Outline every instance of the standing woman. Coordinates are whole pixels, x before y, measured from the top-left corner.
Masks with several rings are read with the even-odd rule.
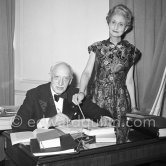
[[[133,76],[133,71],[135,63],[137,62],[141,55],[141,53],[134,45],[130,44],[127,40],[123,40],[123,37],[132,29],[133,23],[133,17],[132,12],[124,5],[120,4],[110,9],[106,18],[108,24],[109,30],[109,39],[97,42],[96,42],[88,47],[89,55],[90,53],[89,59],[81,77],[79,93],[73,96],[73,102],[76,104],[81,103],[84,98],[86,94],[91,97],[92,101],[102,108],[108,109],[112,117],[112,118],[116,119],[116,125],[117,143],[126,142],[126,135],[128,131],[126,124],[126,118],[125,116],[127,112],[131,112],[136,110],[135,91],[134,81]],[[91,87],[87,90],[88,83],[91,77],[93,68],[95,69],[95,76]]]

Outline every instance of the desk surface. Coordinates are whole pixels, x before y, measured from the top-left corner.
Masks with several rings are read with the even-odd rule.
[[[112,145],[99,148],[84,150],[76,154],[58,155],[54,156],[40,157],[35,157],[31,154],[29,146],[24,146],[26,145],[19,144],[12,146],[10,139],[9,132],[4,132],[3,134],[6,138],[7,143],[6,152],[7,156],[16,164],[21,166],[26,165],[31,166],[36,165],[40,165],[47,166],[45,165],[53,166],[51,165],[62,166],[85,166],[89,165],[93,166],[124,165],[133,165],[140,164],[157,160],[164,159],[166,155],[166,138],[151,138],[140,133],[135,131],[130,132],[129,138],[131,142],[116,145]]]

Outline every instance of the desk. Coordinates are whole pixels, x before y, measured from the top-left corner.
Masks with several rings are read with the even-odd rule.
[[[58,166],[107,166],[114,165],[112,166],[119,165],[128,165],[126,166],[132,165],[141,164],[149,162],[152,162],[156,160],[161,160],[165,159],[166,155],[166,138],[149,138],[148,136],[144,136],[138,132],[130,132],[129,138],[133,141],[132,142],[116,145],[107,146],[99,148],[86,150],[82,151],[77,154],[71,154],[55,156],[39,157],[34,157],[30,152],[29,147],[21,144],[19,144],[12,146],[10,140],[9,131],[3,133],[6,139],[6,153],[9,158],[15,163],[19,166],[36,166],[34,165],[51,166],[55,165]]]
[[[0,106],[0,161],[5,159],[4,146],[4,139],[2,133],[5,130],[11,129],[12,120],[14,117],[16,113],[19,108],[19,106]],[[0,164],[1,166],[1,162]]]

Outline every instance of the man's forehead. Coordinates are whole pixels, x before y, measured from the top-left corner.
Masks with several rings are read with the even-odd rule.
[[[70,74],[70,72],[68,68],[60,67],[58,67],[54,69],[53,72],[54,77],[55,75],[58,76],[69,76]]]

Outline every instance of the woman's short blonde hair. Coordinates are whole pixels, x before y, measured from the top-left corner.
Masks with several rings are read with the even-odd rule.
[[[119,4],[115,6],[111,9],[109,11],[106,17],[107,23],[109,24],[111,20],[112,17],[117,14],[121,15],[125,18],[127,27],[128,27],[128,30],[132,29],[133,25],[133,21],[134,21],[133,15],[130,9],[126,6],[122,4]]]

